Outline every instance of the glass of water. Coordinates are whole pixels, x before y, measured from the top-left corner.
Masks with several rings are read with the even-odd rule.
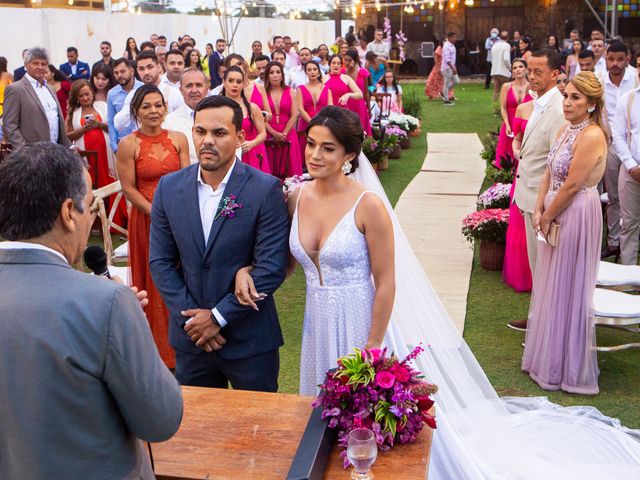
[[[377,457],[377,446],[374,434],[370,429],[364,428],[353,429],[349,434],[347,453],[347,457],[354,468],[351,474],[351,478],[357,480],[369,480],[373,479],[373,474],[369,471]]]

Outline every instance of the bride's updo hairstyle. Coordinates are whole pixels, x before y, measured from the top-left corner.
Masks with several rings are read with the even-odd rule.
[[[589,103],[595,105],[595,110],[590,115],[590,121],[598,125],[601,129],[608,140],[609,136],[609,130],[605,120],[605,115],[603,114],[604,106],[604,89],[602,84],[593,72],[586,71],[578,73],[569,81],[580,93],[587,97]]]
[[[347,109],[335,106],[326,106],[317,114],[311,120],[306,130],[307,136],[314,126],[322,126],[327,127],[338,143],[344,147],[346,153],[351,153],[355,154],[355,158],[351,162],[352,169],[350,173],[355,172],[359,165],[358,157],[361,152],[364,137],[364,133],[360,118],[357,114]]]

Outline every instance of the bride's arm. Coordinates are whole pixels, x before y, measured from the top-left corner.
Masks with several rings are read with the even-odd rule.
[[[357,210],[356,221],[363,227],[369,253],[371,269],[375,285],[375,292],[371,326],[367,342],[366,348],[379,348],[383,341],[393,308],[395,293],[395,267],[393,227],[391,221],[382,201],[376,196],[371,193],[364,197]]]

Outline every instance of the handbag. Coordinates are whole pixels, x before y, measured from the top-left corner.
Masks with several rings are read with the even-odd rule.
[[[553,220],[550,227],[547,237],[548,244],[554,247],[558,246],[560,231],[560,225],[557,220]]]

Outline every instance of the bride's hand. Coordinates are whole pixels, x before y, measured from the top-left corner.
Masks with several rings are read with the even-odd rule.
[[[261,294],[256,291],[253,279],[250,274],[254,268],[253,266],[248,266],[239,270],[236,275],[235,284],[235,294],[240,304],[245,306],[249,306],[258,311],[259,309],[255,302],[266,298],[266,294]]]

